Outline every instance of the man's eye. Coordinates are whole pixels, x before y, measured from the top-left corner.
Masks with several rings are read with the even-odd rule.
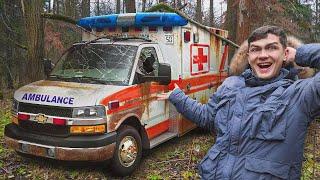
[[[279,48],[276,46],[270,46],[266,49],[271,50],[275,50]]]
[[[256,52],[260,51],[256,48],[253,48],[248,51],[250,52]]]

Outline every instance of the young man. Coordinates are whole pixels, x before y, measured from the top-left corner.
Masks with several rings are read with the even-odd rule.
[[[295,81],[287,78],[289,71],[281,67],[286,63],[295,61],[299,66],[308,66],[314,68],[320,68],[320,44],[303,45],[295,49],[286,47],[287,41],[284,31],[278,27],[272,26],[265,26],[255,30],[248,38],[248,58],[250,69],[246,69],[242,75],[228,77],[212,96],[207,104],[201,104],[185,95],[177,86],[173,91],[162,95],[158,99],[164,99],[168,98],[181,114],[201,127],[215,129],[217,135],[216,142],[201,162],[199,166],[200,176],[204,179],[231,179],[251,180],[300,179],[304,142],[308,125],[320,112],[320,77],[319,73],[312,78]]]

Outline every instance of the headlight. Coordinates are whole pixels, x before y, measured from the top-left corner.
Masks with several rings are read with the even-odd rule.
[[[88,107],[82,107],[74,108],[73,111],[73,118],[79,118],[96,117],[105,117],[106,115],[105,107],[103,106],[90,106]]]

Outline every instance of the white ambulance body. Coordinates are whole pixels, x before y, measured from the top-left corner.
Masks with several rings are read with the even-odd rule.
[[[172,138],[181,136],[195,127],[193,123],[183,118],[168,101],[160,101],[156,99],[156,95],[173,89],[176,82],[188,95],[202,103],[206,103],[208,99],[226,77],[225,62],[227,58],[228,46],[222,41],[221,37],[227,37],[227,31],[200,26],[174,13],[138,13],[133,14],[98,16],[81,19],[78,24],[89,31],[83,32],[83,42],[74,44],[61,58],[47,79],[35,82],[18,89],[14,94],[13,114],[13,122],[5,127],[5,142],[11,147],[17,151],[28,154],[61,160],[84,161],[100,161],[111,159],[114,173],[121,175],[130,174],[140,162],[142,150],[152,148]]]

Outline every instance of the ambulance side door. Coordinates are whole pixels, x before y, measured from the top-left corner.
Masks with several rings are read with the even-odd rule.
[[[162,85],[158,82],[154,81],[150,81],[144,82],[142,77],[146,76],[150,77],[151,76],[157,77],[159,74],[159,58],[162,58],[158,46],[155,44],[148,44],[146,45],[141,45],[138,52],[138,61],[136,65],[136,70],[133,82],[133,84],[137,84],[140,90],[142,100],[144,108],[141,119],[142,124],[144,124],[149,139],[156,137],[169,130],[169,119],[168,121],[169,114],[167,108],[165,107],[167,103],[164,101],[157,101],[156,95],[162,92],[167,91],[167,85]]]

